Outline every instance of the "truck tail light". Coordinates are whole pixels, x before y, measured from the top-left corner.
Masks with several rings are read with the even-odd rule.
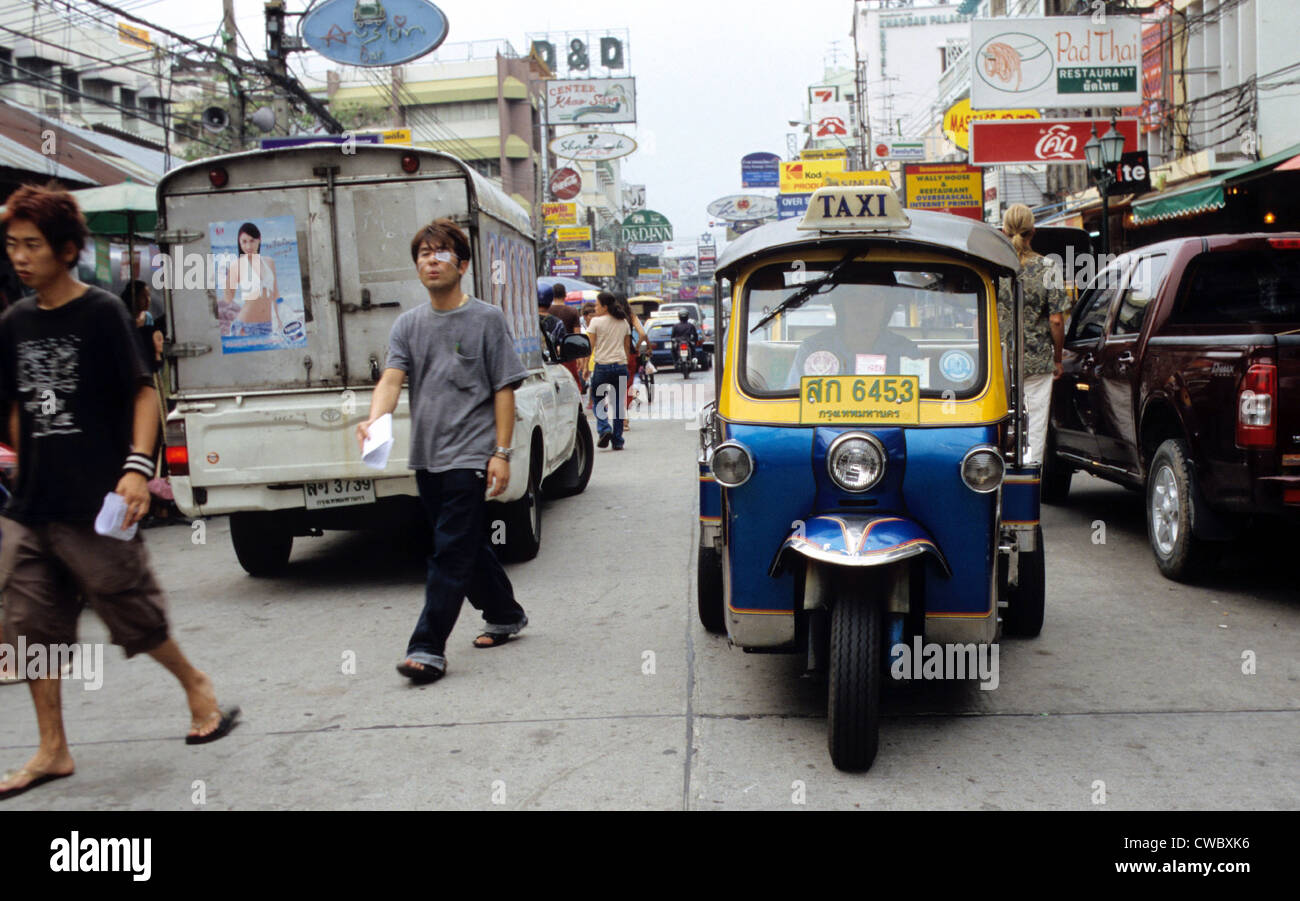
[[[166,422],[165,433],[165,457],[170,475],[183,476],[189,476],[188,453],[184,421],[179,419]]]
[[[1277,367],[1272,364],[1255,364],[1249,368],[1242,382],[1238,397],[1238,415],[1236,431],[1236,443],[1240,448],[1271,447],[1275,444],[1276,432],[1275,412],[1277,399]]]
[[[1272,247],[1278,249],[1300,249],[1300,238],[1268,238],[1268,244]]]

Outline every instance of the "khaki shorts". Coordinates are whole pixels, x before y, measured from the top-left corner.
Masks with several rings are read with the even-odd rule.
[[[50,523],[28,526],[0,516],[0,585],[4,592],[4,640],[12,645],[22,635],[28,644],[71,644],[77,642],[77,620],[86,601],[109,628],[112,642],[122,647],[128,657],[159,647],[169,636],[165,597],[152,572],[141,535],[127,542],[97,534],[90,524]]]

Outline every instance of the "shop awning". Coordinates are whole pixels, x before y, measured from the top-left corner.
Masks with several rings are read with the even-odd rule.
[[[1189,185],[1170,192],[1164,192],[1133,204],[1132,213],[1134,224],[1143,225],[1202,213],[1223,208],[1225,204],[1223,185],[1223,175]]]
[[[1133,221],[1137,226],[1195,215],[1224,208],[1225,204],[1225,186],[1233,185],[1266,175],[1275,170],[1293,168],[1292,164],[1300,157],[1300,145],[1294,145],[1288,149],[1222,174],[1146,198],[1132,204]]]

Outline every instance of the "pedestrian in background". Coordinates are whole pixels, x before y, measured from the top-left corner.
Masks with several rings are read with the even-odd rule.
[[[1002,221],[1002,231],[1011,241],[1020,260],[1021,269],[1017,277],[1021,286],[1023,313],[1023,374],[1025,405],[1028,417],[1027,440],[1029,462],[1041,464],[1044,458],[1053,380],[1061,376],[1064,333],[1064,315],[1070,309],[1059,265],[1034,251],[1031,244],[1035,229],[1032,211],[1025,204],[1013,204],[1007,210]],[[1008,278],[999,279],[997,306],[1004,353],[1014,352],[1007,339],[1014,333],[1011,284]]]
[[[630,325],[629,333],[626,342],[628,380],[625,401],[625,415],[623,426],[625,431],[630,428],[630,423],[626,415],[633,403],[635,396],[634,382],[639,363],[639,348],[643,346],[648,350],[649,346],[648,335],[624,296],[618,295],[616,299]]]
[[[626,311],[611,292],[602,291],[597,296],[595,313],[588,326],[588,335],[592,338],[594,369],[591,385],[591,398],[596,415],[599,447],[603,448],[612,445],[614,450],[622,450],[624,446],[623,433],[627,371],[627,341],[631,328]]]
[[[17,440],[18,480],[0,523],[0,586],[5,590],[5,636],[11,641],[48,649],[75,644],[83,595],[107,626],[112,640],[130,656],[147,652],[175,676],[186,693],[191,719],[186,742],[193,745],[222,738],[235,725],[239,708],[220,709],[209,677],[189,663],[170,632],[164,595],[153,574],[140,533],[127,541],[97,532],[94,523],[102,505],[115,494],[124,509],[122,529],[138,523],[151,507],[147,481],[154,471],[152,452],[159,425],[159,404],[132,322],[117,296],[79,282],[74,269],[89,230],[74,198],[63,190],[25,186],[11,195],[2,218],[6,250],[21,281],[36,294],[13,305],[0,319],[0,396]],[[0,801],[75,771],[63,724],[59,674],[30,674],[28,681],[41,735],[37,751],[20,769],[0,780]]]
[[[485,629],[474,641],[475,648],[500,647],[529,623],[524,610],[515,600],[513,588],[491,546],[486,498],[499,496],[509,485],[515,410],[514,388],[529,375],[514,349],[502,310],[462,292],[461,281],[472,261],[468,237],[452,220],[440,218],[419,231],[411,241],[411,256],[430,301],[400,315],[391,329],[387,365],[374,391],[368,420],[356,429],[362,448],[375,419],[395,411],[404,380],[409,376],[411,446],[407,465],[415,472],[419,496],[433,533],[433,546],[427,564],[425,601],[398,672],[418,684],[442,678],[447,668],[445,646],[466,597],[483,614]]]

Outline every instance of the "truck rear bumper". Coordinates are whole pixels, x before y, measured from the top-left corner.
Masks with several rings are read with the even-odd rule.
[[[273,487],[264,484],[224,485],[195,488],[188,476],[172,476],[170,480],[176,504],[183,514],[190,517],[219,515],[249,511],[280,511],[297,510],[314,513],[357,510],[379,506],[385,499],[401,497],[418,498],[416,481],[413,473],[405,478],[387,478],[375,480],[375,504],[365,504],[334,508],[330,511],[307,511],[304,493],[301,485],[285,485]]]

